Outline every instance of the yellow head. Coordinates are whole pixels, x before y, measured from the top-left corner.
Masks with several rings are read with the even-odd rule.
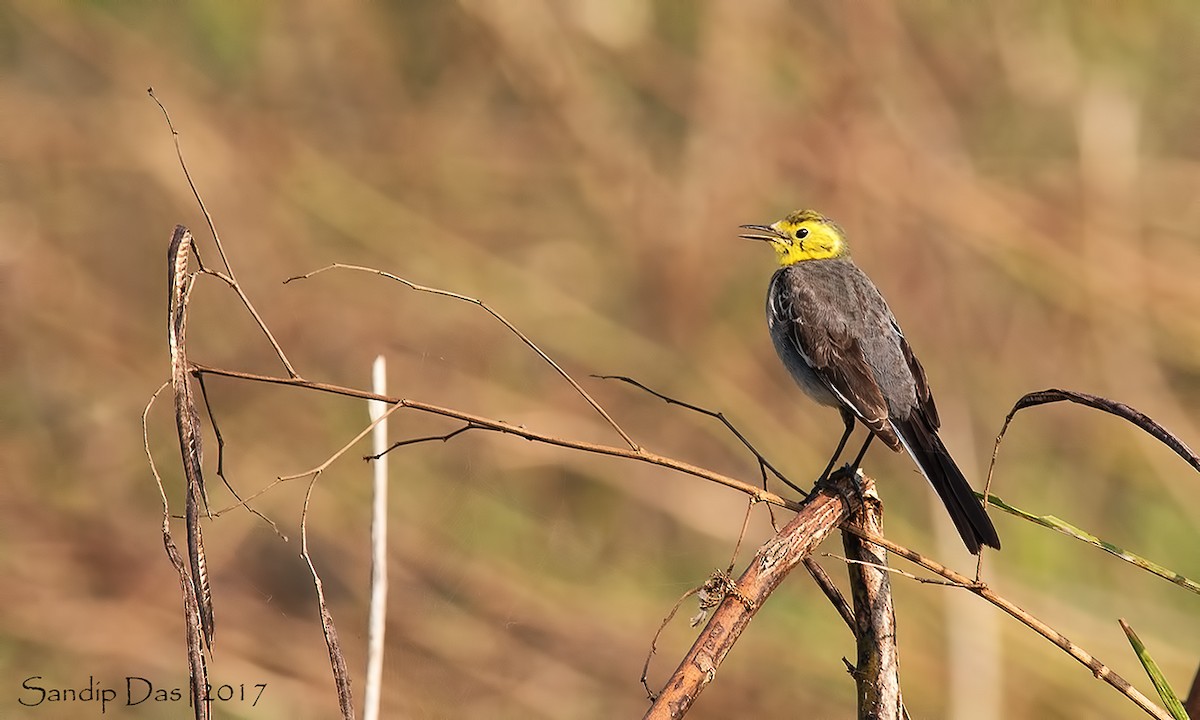
[[[756,225],[743,225],[742,228],[757,231],[763,234],[745,234],[743,238],[768,242],[775,248],[780,266],[789,266],[802,261],[837,258],[848,254],[849,249],[843,231],[832,221],[813,210],[798,210],[770,226]]]

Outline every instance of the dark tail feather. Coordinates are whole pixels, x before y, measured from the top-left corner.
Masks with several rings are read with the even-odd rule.
[[[1001,545],[996,529],[967,481],[938,436],[917,413],[907,420],[894,425],[905,446],[939,496],[968,550],[973,554],[979,554],[982,544],[999,550]]]

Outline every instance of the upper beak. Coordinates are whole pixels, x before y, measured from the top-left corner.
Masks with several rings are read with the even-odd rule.
[[[744,229],[757,231],[763,234],[741,234],[740,238],[762,241],[772,242],[787,237],[783,233],[770,226],[760,225],[741,225],[740,227]]]

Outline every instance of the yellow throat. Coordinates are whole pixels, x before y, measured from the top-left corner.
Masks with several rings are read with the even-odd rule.
[[[755,225],[744,225],[743,228],[757,231],[762,234],[746,234],[741,237],[770,243],[776,252],[779,264],[785,267],[804,261],[837,258],[848,254],[849,249],[842,230],[835,223],[819,213],[811,210],[798,210],[769,226]]]

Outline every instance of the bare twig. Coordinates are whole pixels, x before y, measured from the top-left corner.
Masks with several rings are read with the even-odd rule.
[[[1008,512],[1092,545],[1127,562],[1200,595],[1200,584],[1176,572],[1099,538],[1052,515],[1038,515],[1021,510],[990,494],[991,481],[997,462],[999,450],[1008,429],[1016,414],[1025,408],[1057,402],[1068,401],[1105,412],[1124,419],[1163,443],[1195,469],[1200,470],[1200,457],[1180,439],[1148,416],[1132,407],[1106,398],[1069,390],[1049,389],[1027,394],[1018,400],[1008,414],[996,438],[989,467],[984,497],[985,503],[992,503]]]
[[[1049,389],[1026,394],[1019,399],[1007,416],[997,441],[997,445],[1017,412],[1026,408],[1044,404],[1067,401],[1079,404],[1117,416],[1133,424],[1164,444],[1183,459],[1196,470],[1200,472],[1200,456],[1193,451],[1179,438],[1148,416],[1128,405],[1102,397],[1075,391],[1059,389]]]
[[[1095,677],[1104,681],[1126,697],[1148,714],[1161,720],[1170,720],[1169,714],[1151,701],[1122,677],[1067,637],[1007,599],[999,595],[984,583],[967,577],[916,552],[881,537],[871,535],[852,527],[844,527],[844,531],[856,534],[871,542],[924,568],[979,596],[1036,632],[1089,669]]]
[[[723,413],[682,401],[654,390],[639,381],[627,376],[617,375],[592,375],[598,379],[617,380],[634,386],[664,401],[669,405],[676,405],[718,420],[754,455],[764,475],[768,469],[778,479],[803,497],[809,492],[797,486],[770,463]]]
[[[339,263],[335,263],[305,274],[285,279],[285,284],[296,280],[307,279],[324,272],[335,269],[345,269],[378,275],[398,282],[415,291],[447,297],[478,306],[502,324],[548,364],[575,389],[578,394],[600,415],[629,446],[633,450],[639,450],[638,446],[603,408],[554,360],[521,331],[498,312],[481,300],[451,291],[421,285],[388,272],[368,267]]]
[[[824,556],[838,560],[850,565],[861,565],[885,572],[901,576],[921,584],[937,585],[970,589],[978,580],[974,580],[971,584],[965,585],[945,579],[939,579],[920,576],[910,572],[881,563],[861,560],[831,553],[823,553]]]
[[[837,611],[852,632],[856,628],[856,623],[853,609],[821,565],[809,555],[802,559],[806,569],[810,575]]]
[[[726,571],[727,573],[731,572],[736,564],[737,558],[743,541],[747,532],[753,509],[756,504],[752,498],[748,503],[741,528],[739,532],[731,558]]]
[[[246,502],[228,480],[224,474],[225,443],[217,421],[216,416],[210,403],[208,393],[202,376],[197,376],[201,398],[203,399],[207,414],[218,445],[217,474],[221,479],[224,486],[247,511],[256,516],[269,525],[275,534],[285,542],[288,542],[288,538],[280,529],[276,522]],[[210,508],[210,517],[213,515]]]
[[[650,688],[648,681],[649,666],[657,650],[657,642],[664,630],[677,613],[682,604],[690,597],[700,592],[705,586],[701,585],[690,589],[679,598],[661,622],[652,639],[650,647],[645,660],[640,680],[649,700],[654,701],[658,695]]]
[[[193,373],[215,375],[251,381],[298,387],[363,399],[374,399],[426,413],[459,420],[468,424],[467,429],[478,429],[503,433],[546,444],[597,454],[636,460],[702,478],[742,492],[756,500],[792,510],[799,510],[799,504],[731,477],[688,463],[654,453],[643,448],[631,449],[578,441],[528,429],[521,426],[428,403],[403,398],[382,396],[361,390],[296,378],[287,378],[242,372],[193,363]]]
[[[202,271],[208,274],[213,274],[225,281],[236,293],[274,349],[290,377],[301,377],[294,369],[282,349],[237,281],[225,252],[214,222],[202,199],[191,177],[182,152],[179,132],[175,128],[167,110],[154,93],[153,88],[147,88],[148,95],[159,107],[172,134],[174,145],[182,171],[205,218],[226,271],[227,275],[206,268],[200,258],[199,252],[193,247]]]
[[[341,648],[335,625],[324,595],[322,581],[313,563],[308,549],[307,526],[307,517],[312,491],[319,476],[319,470],[312,478],[306,491],[301,518],[301,555],[310,570],[318,598],[320,618],[329,656],[338,696],[340,710],[343,720],[353,720],[354,716],[353,704],[349,674]]]
[[[450,432],[438,435],[424,436],[395,442],[380,452],[370,455],[364,456],[365,460],[371,461],[380,459],[385,455],[401,447],[437,441],[446,442],[463,433],[469,430],[476,429],[486,429],[469,423],[462,427]]]
[[[371,423],[341,448],[319,465],[304,471],[290,475],[278,476],[264,487],[228,506],[213,512],[213,517],[219,517],[225,513],[237,508],[265,494],[278,485],[287,482],[312,476],[317,476],[330,466],[338,458],[344,454],[374,428],[377,421]],[[386,418],[399,409],[399,405],[388,409],[382,417]],[[297,379],[298,382],[308,382],[301,380]]]

